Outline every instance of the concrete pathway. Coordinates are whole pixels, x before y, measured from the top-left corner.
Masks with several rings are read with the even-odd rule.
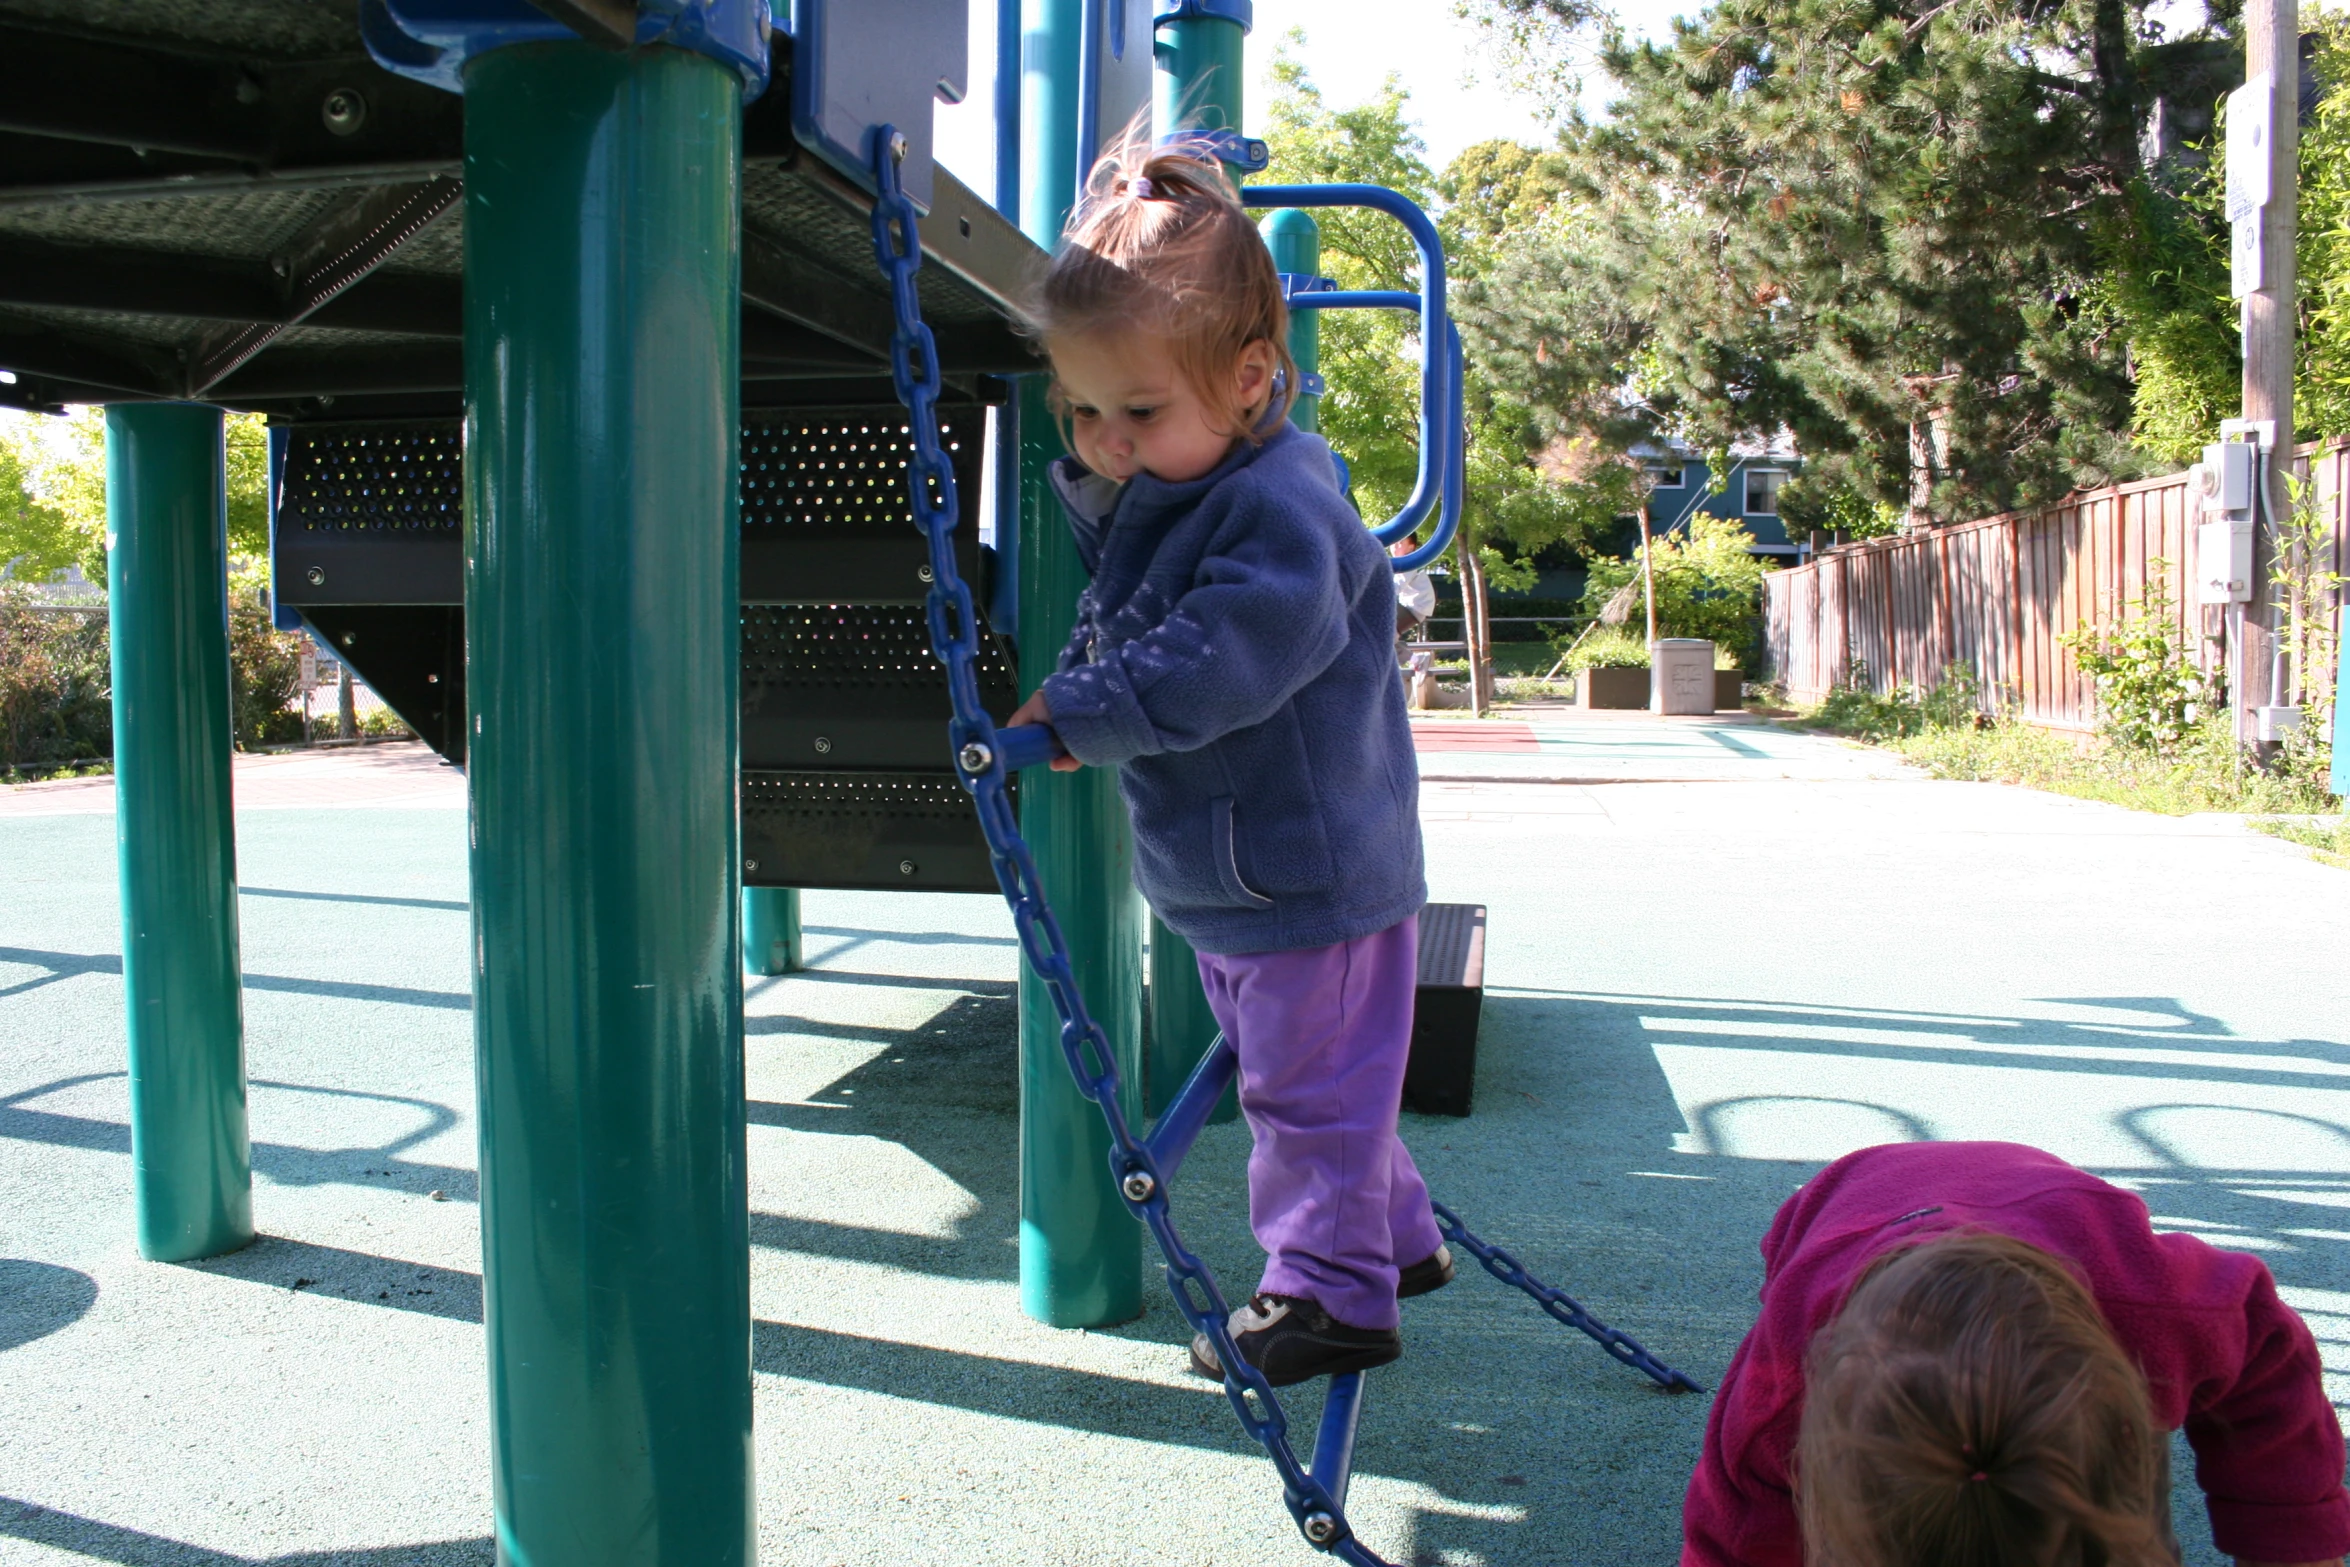
[[[1886,1138],[2005,1136],[2039,1143],[2142,1189],[2165,1225],[2260,1253],[2316,1328],[2345,1401],[2350,1392],[2350,876],[2220,818],[2161,819],[2020,790],[1934,782],[1841,743],[1717,720],[1665,724],[1639,717],[1423,729],[1432,893],[1491,907],[1490,981],[1475,1115],[1406,1124],[1437,1193],[1603,1316],[1711,1382],[1751,1317],[1759,1237],[1777,1203],[1826,1158]],[[488,1564],[490,1554],[475,1198],[462,799],[453,776],[413,750],[241,762],[239,841],[258,1217],[266,1238],[239,1255],[183,1268],[140,1263],[130,1246],[111,792],[96,782],[0,795],[0,1509],[0,1564]],[[761,1559],[766,1563],[1306,1564],[1270,1479],[1213,1390],[1180,1372],[1181,1324],[1156,1287],[1141,1321],[1097,1333],[1053,1333],[1020,1316],[1015,1271],[1013,940],[988,898],[812,893],[806,903],[813,972],[749,987]],[[1367,1539],[1393,1561],[1432,1564],[1668,1564],[1706,1401],[1665,1397],[1485,1278],[1468,1277],[1407,1311],[1407,1359],[1373,1379],[1352,1507]],[[1244,1133],[1212,1128],[1177,1192],[1186,1231],[1235,1293],[1252,1283],[1255,1254],[1240,1215]],[[2188,1505],[2189,1562],[2216,1562]]]

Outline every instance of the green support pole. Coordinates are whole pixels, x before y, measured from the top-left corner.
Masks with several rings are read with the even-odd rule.
[[[743,888],[742,917],[744,969],[745,975],[767,977],[792,973],[802,967],[802,942],[799,888],[747,887]]]
[[[1192,17],[1159,24],[1154,49],[1153,134],[1160,139],[1182,130],[1241,130],[1245,80],[1243,49],[1246,29],[1224,18]],[[1193,948],[1154,917],[1151,921],[1149,1097],[1153,1114],[1170,1100],[1215,1039],[1217,1029],[1199,981]],[[1225,1122],[1238,1115],[1237,1098],[1228,1092],[1212,1119]],[[1242,171],[1228,167],[1237,182]]]
[[[1274,211],[1261,226],[1278,273],[1308,276],[1318,276],[1320,247],[1318,222],[1304,209],[1287,208]],[[1302,310],[1291,313],[1288,345],[1302,377],[1310,379],[1318,373],[1320,311]],[[1289,418],[1301,430],[1318,432],[1318,395],[1301,394],[1293,402]]]
[[[1022,1306],[1032,1317],[1058,1327],[1095,1326],[1130,1320],[1142,1310],[1142,1231],[1125,1210],[1109,1176],[1107,1135],[1097,1108],[1080,1095],[1068,1070],[1050,1000],[1024,961],[1021,988],[1020,1259]],[[1114,770],[1089,769],[1063,774],[1035,768],[1020,778],[1020,821],[1071,949],[1076,976],[1125,1079],[1128,1115],[1139,1114],[1142,1082],[1142,946],[1139,905],[1131,880],[1132,845]],[[1054,669],[1087,578],[1044,471],[1063,451],[1041,377],[1021,382],[1019,639],[1022,690],[1030,691]],[[1081,0],[1024,0],[1021,221],[1030,238],[1049,248],[1055,245],[1075,193],[1077,50]]]
[[[112,405],[106,411],[108,589],[120,892],[138,1250],[152,1261],[180,1261],[235,1250],[253,1239],[230,760],[232,743],[226,588],[224,426],[218,408],[183,403]]]
[[[735,796],[739,619],[736,504],[741,80],[714,60],[663,46],[612,54],[581,43],[499,47],[472,61],[465,78],[467,636],[481,1202],[496,1536],[501,1567],[747,1567],[754,1557],[747,1205]]]

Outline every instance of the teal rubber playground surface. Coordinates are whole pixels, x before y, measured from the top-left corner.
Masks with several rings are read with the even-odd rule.
[[[1932,782],[1840,743],[1733,723],[1626,717],[1422,727],[1432,895],[1489,905],[1488,986],[1475,1115],[1405,1122],[1436,1195],[1604,1318],[1710,1385],[1751,1317],[1759,1238],[1777,1204],[1827,1158],[1887,1139],[1994,1137],[2034,1142],[2142,1191],[2162,1225],[2262,1255],[2318,1334],[2338,1405],[2350,1386],[2350,877],[2224,818],[2166,819],[2002,787]],[[133,1249],[111,791],[100,781],[0,794],[0,1564],[484,1564],[491,1561],[461,783],[412,750],[240,762],[238,841],[257,1220],[264,1238],[238,1254],[188,1266],[140,1262]],[[1312,1560],[1216,1388],[1183,1374],[1181,1321],[1154,1282],[1141,1320],[1103,1332],[1055,1332],[1021,1316],[1016,1259],[1014,944],[1001,904],[987,897],[808,893],[809,972],[747,987],[760,1560],[769,1564],[1120,1563],[1246,1567]],[[1490,1279],[1470,1275],[1405,1310],[1405,1360],[1370,1378],[1349,1513],[1390,1561],[1447,1565],[1670,1563],[1707,1400],[1666,1396]],[[1241,1214],[1242,1128],[1208,1131],[1175,1191],[1184,1230],[1236,1295],[1258,1262]],[[2190,1490],[2182,1508],[2191,1564],[2216,1562]],[[1309,1432],[1319,1396],[1307,1390],[1290,1415]]]

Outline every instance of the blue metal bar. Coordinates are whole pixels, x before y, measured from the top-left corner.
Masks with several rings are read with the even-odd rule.
[[[1144,1145],[1163,1185],[1171,1183],[1199,1133],[1207,1125],[1237,1074],[1237,1055],[1220,1033],[1168,1108],[1144,1138]]]
[[[1349,1486],[1354,1444],[1363,1404],[1363,1374],[1358,1372],[1334,1377],[1326,1395],[1310,1471],[1340,1508],[1344,1507]]]
[[[1422,273],[1418,307],[1422,316],[1422,396],[1420,412],[1420,464],[1412,493],[1396,516],[1373,528],[1374,535],[1386,543],[1415,531],[1437,505],[1448,465],[1448,440],[1441,426],[1452,405],[1445,384],[1450,368],[1445,346],[1447,326],[1444,255],[1441,238],[1425,212],[1402,194],[1376,186],[1345,183],[1309,186],[1251,186],[1241,189],[1243,205],[1253,208],[1308,208],[1359,207],[1383,212],[1403,223],[1419,254]],[[1309,297],[1327,301],[1334,295],[1300,296],[1291,305]]]
[[[1103,23],[1102,11],[1105,3],[1122,3],[1122,0],[1079,0],[1079,70],[1078,74],[1076,172],[1072,211],[1085,201],[1090,174],[1100,144],[1101,54]]]
[[[994,206],[1011,222],[1019,222],[1021,111],[1023,62],[1021,0],[997,0],[996,65],[993,93],[995,144]]]
[[[1297,292],[1286,299],[1291,311],[1360,308],[1388,308],[1408,310],[1418,314],[1424,302],[1419,294],[1407,291],[1379,290],[1319,290]]]
[[[1431,539],[1406,555],[1392,559],[1393,571],[1416,571],[1441,557],[1456,535],[1465,501],[1465,376],[1463,348],[1457,327],[1448,322],[1449,401],[1448,416],[1452,437],[1447,458],[1443,501],[1438,524]]]

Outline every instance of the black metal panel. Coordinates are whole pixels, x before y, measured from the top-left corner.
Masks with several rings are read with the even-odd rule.
[[[866,889],[992,892],[998,889],[970,797],[949,772],[745,772],[740,783],[745,882],[750,885]]]
[[[824,605],[745,605],[742,629],[741,754],[746,770],[951,770],[946,728],[951,712],[943,669],[930,652],[924,612],[919,606]],[[980,671],[981,699],[996,719],[1007,717],[1019,700],[1014,661],[993,639],[983,639]]]
[[[462,603],[462,427],[445,419],[291,428],[275,535],[275,570],[278,596],[289,605],[456,605]]]
[[[913,523],[906,487],[911,445],[904,409],[888,406],[746,415],[740,443],[741,589],[745,603],[918,603],[928,592],[926,543]],[[985,412],[966,406],[943,412],[944,437],[967,518],[977,516]],[[958,568],[968,581],[978,581],[979,551],[974,527],[958,528]]]
[[[463,611],[451,605],[319,606],[304,609],[304,616],[318,636],[349,664],[362,680],[439,754],[462,766],[465,757],[466,723]]]

